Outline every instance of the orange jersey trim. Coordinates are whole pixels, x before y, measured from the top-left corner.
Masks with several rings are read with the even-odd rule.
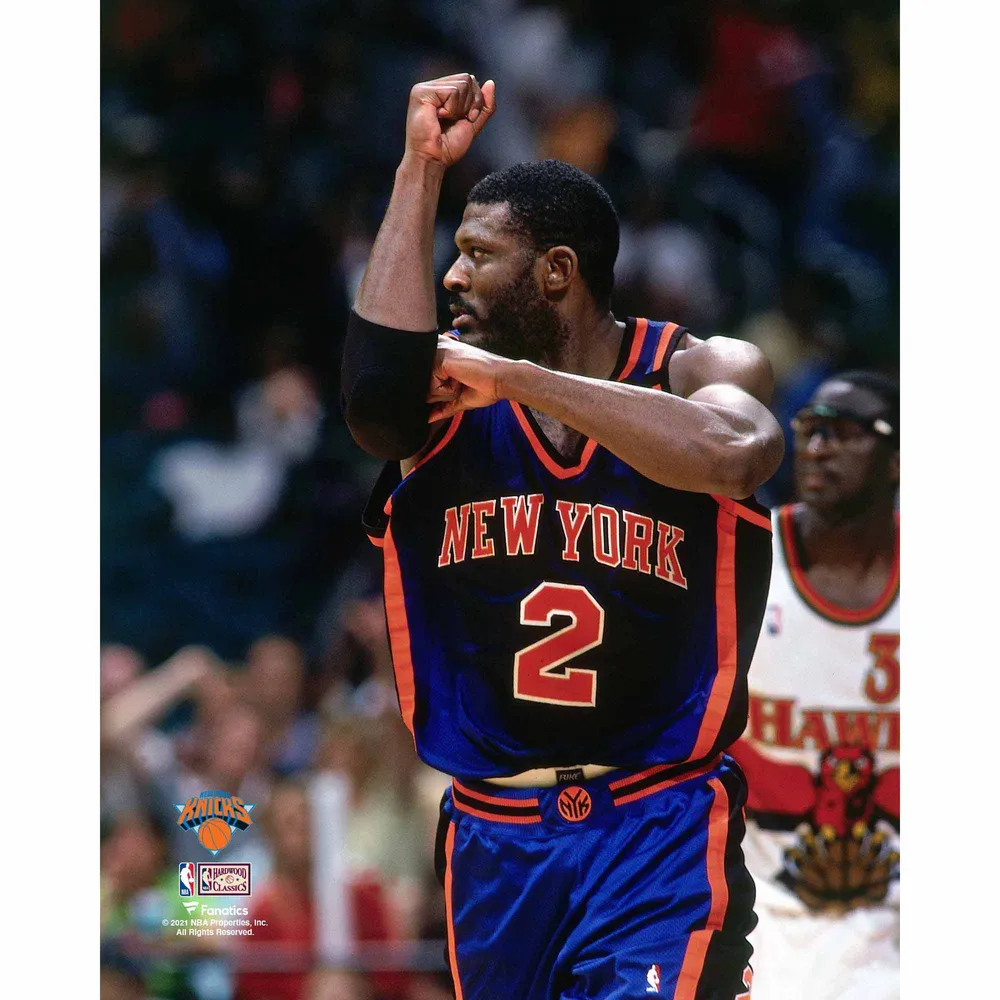
[[[662,365],[667,348],[673,334],[678,328],[678,324],[669,322],[664,325],[657,347],[651,371],[656,372]]]
[[[539,808],[539,800],[535,798],[520,798],[493,796],[474,791],[468,788],[457,779],[453,779],[453,785],[461,791],[464,795],[482,802],[507,807],[514,805]]]
[[[733,499],[719,495],[711,494],[712,498],[721,506],[737,516],[772,533],[773,527],[770,518],[757,512]]]
[[[874,602],[865,608],[855,609],[844,608],[824,597],[810,582],[802,565],[795,542],[793,515],[793,504],[779,508],[778,517],[780,535],[784,552],[794,586],[807,605],[823,616],[839,624],[858,625],[868,624],[880,618],[892,605],[898,596],[900,579],[900,545],[899,516],[896,514],[896,533],[892,568],[885,586]]]
[[[405,478],[411,475],[418,469],[439,453],[449,443],[456,433],[466,411],[461,411],[452,418],[451,425],[442,437],[427,454],[420,458],[410,470],[406,474]]]
[[[723,724],[738,672],[737,647],[736,570],[736,530],[737,514],[726,505],[720,505],[717,523],[716,608],[717,655],[718,666],[696,741],[689,760],[694,761],[704,757],[714,745]]]
[[[548,472],[559,479],[567,479],[580,474],[586,468],[598,446],[598,442],[592,438],[588,438],[578,461],[573,466],[565,467],[558,462],[539,439],[521,404],[513,400],[509,400],[512,411],[533,450]],[[648,328],[648,319],[636,319],[636,324],[628,358],[621,372],[614,380],[623,381],[632,373],[641,355]]]
[[[648,320],[644,318],[636,318],[636,326],[630,352],[627,362],[621,372],[617,377],[615,381],[623,381],[631,375],[642,352],[648,327]]]
[[[662,791],[686,781],[702,776],[711,771],[718,766],[720,760],[716,759],[703,767],[691,770],[681,775],[671,777],[635,792],[630,793],[614,798],[614,805],[619,806],[624,805]],[[656,772],[657,768],[651,768],[645,771],[609,785],[610,790],[632,783],[641,778]],[[677,765],[663,765],[664,768],[671,768]]]
[[[390,524],[386,531],[383,544],[384,562],[384,600],[391,652],[401,716],[415,743],[413,720],[415,707],[415,688],[409,629],[399,560]],[[391,498],[387,506],[387,513],[391,508]]]
[[[447,939],[449,959],[453,981],[456,1000],[463,1000],[463,996],[457,962],[457,954],[454,924],[453,889],[453,856],[455,833],[455,822],[450,822],[446,836],[445,847],[445,867],[444,882],[446,914]]]
[[[576,465],[569,467],[561,466],[549,453],[538,439],[520,404],[509,399],[511,408],[535,454],[550,473],[560,479],[566,479],[577,475],[585,469],[597,448],[598,442],[593,439],[588,439],[580,458]]]
[[[709,817],[708,841],[706,853],[706,867],[711,899],[710,908],[705,927],[690,934],[673,1000],[694,1000],[703,971],[708,948],[713,934],[721,930],[729,901],[729,892],[725,872],[725,852],[729,829],[729,799],[722,782],[717,777],[708,781],[715,794]]]
[[[505,815],[494,812],[481,811],[462,802],[453,797],[452,802],[458,810],[481,819],[506,824],[524,825],[542,823],[542,815]]]

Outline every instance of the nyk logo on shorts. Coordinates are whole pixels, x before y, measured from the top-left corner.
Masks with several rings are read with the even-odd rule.
[[[203,791],[196,797],[189,798],[184,804],[173,804],[180,814],[177,822],[180,828],[193,831],[201,844],[214,856],[227,846],[235,830],[246,830],[252,823],[250,812],[255,808],[255,804],[247,803],[222,791]]]
[[[557,800],[557,807],[562,818],[569,822],[580,822],[590,814],[592,807],[591,797],[587,790],[579,786],[569,786],[561,791]]]

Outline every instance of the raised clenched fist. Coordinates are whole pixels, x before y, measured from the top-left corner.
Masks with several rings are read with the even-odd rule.
[[[495,109],[495,83],[491,80],[480,86],[472,74],[462,73],[415,85],[410,93],[406,124],[406,152],[447,167],[455,163],[466,153],[475,137],[483,128]]]

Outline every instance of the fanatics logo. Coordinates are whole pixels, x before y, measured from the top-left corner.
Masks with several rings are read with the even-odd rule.
[[[651,966],[646,975],[647,985],[645,992],[659,994],[660,990],[660,968],[657,963]]]
[[[569,786],[561,791],[557,800],[557,807],[561,816],[568,822],[578,822],[583,820],[590,814],[592,807],[591,795],[583,788],[579,786]]]

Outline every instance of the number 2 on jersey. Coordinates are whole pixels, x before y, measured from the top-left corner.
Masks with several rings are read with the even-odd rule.
[[[604,628],[604,610],[584,587],[578,585],[543,582],[521,601],[520,622],[525,625],[548,626],[556,616],[571,618],[570,624],[517,652],[514,661],[513,694],[518,699],[566,706],[591,707],[596,705],[597,670],[565,666],[569,661],[602,643]]]

